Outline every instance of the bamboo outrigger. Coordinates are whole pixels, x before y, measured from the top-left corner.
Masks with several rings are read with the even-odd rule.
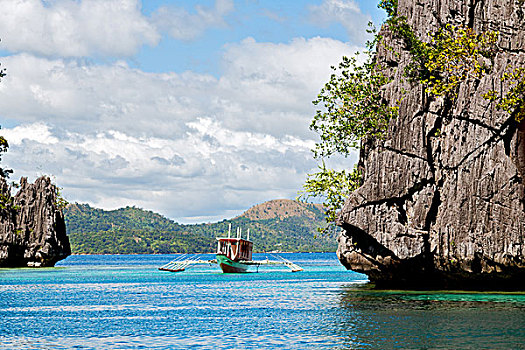
[[[262,265],[279,265],[289,267],[293,273],[304,270],[300,266],[280,256],[276,256],[278,260],[252,260],[253,242],[249,241],[250,233],[248,228],[247,239],[243,239],[240,228],[238,228],[236,237],[231,237],[231,223],[228,232],[228,237],[217,237],[217,246],[216,259],[210,260],[201,260],[196,256],[191,256],[183,255],[160,267],[158,270],[174,272],[181,272],[194,265],[203,264],[218,264],[224,273],[244,273],[252,266],[256,266],[258,272],[258,267]]]

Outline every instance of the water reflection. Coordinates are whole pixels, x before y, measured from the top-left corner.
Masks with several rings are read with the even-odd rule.
[[[340,349],[468,349],[525,349],[525,294],[502,294],[447,292],[418,292],[378,291],[366,286],[351,286],[343,288],[339,296],[339,313],[336,325],[338,334],[343,340],[343,345]]]

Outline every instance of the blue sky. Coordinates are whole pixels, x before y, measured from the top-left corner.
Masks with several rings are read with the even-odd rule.
[[[50,175],[63,190],[66,199],[108,209],[132,205],[156,211],[182,223],[213,221],[236,216],[253,205],[276,198],[295,198],[308,174],[318,166],[310,151],[318,137],[307,128],[315,112],[311,103],[330,75],[330,66],[338,63],[341,57],[362,49],[367,38],[366,25],[369,20],[380,23],[384,15],[374,1],[334,0],[302,1],[210,0],[178,1],[155,0],[0,0],[0,61],[9,73],[0,84],[0,126],[11,147],[3,162],[15,170],[14,179]],[[331,160],[333,167],[350,169],[358,156],[353,153],[349,158]]]
[[[206,30],[197,40],[173,40],[165,36],[156,47],[144,46],[131,64],[146,71],[155,72],[170,71],[179,72],[189,70],[216,75],[220,74],[220,68],[217,63],[224,44],[240,41],[250,36],[259,42],[286,43],[297,37],[310,38],[319,36],[332,38],[345,42],[354,41],[355,44],[363,44],[358,40],[352,40],[341,23],[337,22],[318,24],[313,24],[309,8],[313,6],[320,6],[323,1],[277,1],[273,0],[259,1],[235,1],[235,10],[225,16],[225,25]],[[143,14],[150,15],[160,6],[174,6],[181,7],[190,14],[196,14],[195,6],[202,6],[213,9],[214,1],[145,1],[142,8]],[[362,10],[363,14],[369,16],[374,23],[381,23],[384,17],[384,11],[377,8],[375,1],[362,1],[356,2]]]

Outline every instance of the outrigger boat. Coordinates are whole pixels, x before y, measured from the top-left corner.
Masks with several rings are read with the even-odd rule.
[[[217,237],[217,246],[216,259],[210,260],[201,260],[196,256],[191,256],[188,258],[184,255],[160,267],[158,270],[174,272],[180,272],[194,265],[203,264],[218,264],[221,269],[224,273],[245,273],[252,266],[256,266],[258,272],[258,267],[262,265],[281,265],[290,268],[292,272],[303,271],[301,267],[282,257],[277,255],[278,260],[271,260],[267,259],[258,261],[252,260],[253,243],[250,239],[250,233],[248,228],[247,240],[242,238],[241,228],[238,228],[236,237],[231,237],[231,223],[228,232],[228,237]]]

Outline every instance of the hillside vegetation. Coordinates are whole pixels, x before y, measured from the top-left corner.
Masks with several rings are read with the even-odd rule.
[[[215,251],[216,237],[227,235],[229,225],[232,225],[232,235],[239,226],[245,238],[248,229],[250,229],[250,238],[254,243],[254,252],[275,251],[336,251],[335,237],[317,236],[317,228],[323,225],[325,221],[322,206],[289,200],[274,200],[254,206],[238,217],[214,223],[187,225],[179,224],[157,213],[134,207],[128,207],[110,211],[93,208],[86,204],[71,204],[65,210],[65,218],[73,254],[129,254],[152,253],[205,253]]]

